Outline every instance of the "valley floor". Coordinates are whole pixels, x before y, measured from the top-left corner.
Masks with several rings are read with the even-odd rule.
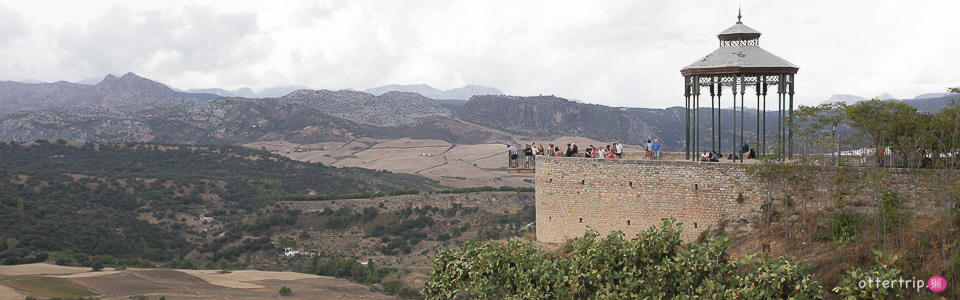
[[[369,287],[342,279],[291,272],[273,272],[244,270],[225,273],[215,270],[141,269],[114,270],[94,272],[89,268],[59,266],[39,263],[13,266],[0,266],[0,299],[21,299],[29,295],[36,297],[78,297],[95,296],[101,299],[126,299],[135,294],[154,297],[164,296],[168,299],[203,299],[207,298],[228,299],[244,298],[251,299],[279,298],[279,287],[288,286],[294,294],[283,299],[317,299],[330,298],[353,299],[380,299],[393,298],[383,294],[371,292]]]
[[[515,186],[530,187],[534,185],[533,174],[511,174],[507,172],[507,161],[506,146],[502,144],[476,144],[470,145],[454,144],[439,140],[410,139],[406,138],[392,140],[384,139],[360,138],[345,143],[339,142],[331,142],[312,144],[297,144],[281,140],[257,142],[242,145],[251,148],[274,152],[300,161],[317,162],[332,166],[343,167],[357,167],[426,176],[438,180],[442,184],[453,187],[500,186]],[[550,141],[536,141],[546,146],[552,142],[564,150],[567,143],[576,143],[582,147],[606,144],[596,141],[579,137],[563,137]],[[628,150],[637,151],[629,146]]]

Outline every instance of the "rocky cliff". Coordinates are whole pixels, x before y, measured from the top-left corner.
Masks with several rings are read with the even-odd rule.
[[[380,127],[394,127],[418,125],[421,118],[436,116],[447,117],[451,116],[451,112],[433,100],[414,93],[390,92],[377,96],[363,92],[343,90],[339,91],[317,90],[299,90],[278,99],[280,103],[296,104],[310,107],[330,115],[360,123]]]
[[[642,118],[623,109],[589,104],[583,104],[552,96],[524,97],[486,95],[488,96],[474,96],[458,110],[457,115],[460,119],[519,134],[538,137],[551,138],[562,136],[581,136],[603,141],[619,141],[635,144],[654,136],[655,132]]]

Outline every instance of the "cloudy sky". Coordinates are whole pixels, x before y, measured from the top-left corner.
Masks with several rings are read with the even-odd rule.
[[[718,48],[716,34],[735,23],[737,8],[742,5],[745,24],[762,32],[760,46],[800,66],[796,97],[801,104],[817,104],[833,94],[851,94],[870,97],[886,92],[903,99],[960,85],[960,41],[955,18],[960,9],[960,1],[729,1],[541,1],[475,0],[369,1],[35,1],[0,1],[0,80],[76,81],[130,72],[182,89],[216,87],[233,90],[246,86],[257,90],[278,86],[302,85],[317,89],[362,89],[389,84],[428,84],[443,90],[473,84],[495,87],[511,95],[553,95],[612,106],[659,107],[682,105],[682,77],[678,70]]]

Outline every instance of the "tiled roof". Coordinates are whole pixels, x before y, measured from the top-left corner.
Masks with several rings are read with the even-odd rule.
[[[797,68],[799,67],[757,46],[726,46],[720,48],[699,60],[683,68],[683,70],[694,69],[706,69],[711,68],[734,67],[761,68]]]

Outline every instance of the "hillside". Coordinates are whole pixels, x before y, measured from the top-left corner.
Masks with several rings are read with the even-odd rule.
[[[458,117],[464,120],[523,135],[546,137],[565,136],[582,136],[604,141],[610,141],[621,139],[625,142],[634,144],[653,135],[653,130],[642,120],[620,109],[597,105],[580,104],[564,99],[550,96],[532,97],[490,96],[474,96],[456,112]]]
[[[156,259],[167,259],[185,254],[195,247],[203,226],[194,222],[187,222],[181,217],[188,215],[193,219],[202,214],[234,214],[270,205],[283,195],[312,193],[329,194],[395,190],[412,188],[426,190],[438,187],[433,181],[417,176],[380,172],[355,168],[336,168],[296,161],[277,155],[241,147],[189,146],[175,146],[154,144],[87,144],[47,143],[14,144],[0,143],[0,186],[0,204],[0,236],[17,238],[25,253],[5,253],[0,259],[25,259],[33,250],[56,251],[71,250],[84,253]]]
[[[434,116],[450,117],[450,112],[431,99],[412,93],[390,92],[377,96],[367,93],[351,91],[322,91],[300,90],[278,99],[280,103],[298,104],[316,109],[324,113],[340,118],[363,124],[381,127],[394,127],[415,125],[419,124],[418,119]]]
[[[369,94],[349,91],[300,91],[282,99],[221,98],[210,102],[194,101],[175,106],[146,108],[133,112],[97,105],[86,105],[34,110],[0,116],[0,140],[31,141],[39,139],[80,141],[236,144],[284,139],[299,143],[342,142],[361,137],[386,138],[432,138],[458,143],[482,143],[490,141],[508,141],[509,138],[481,127],[457,121],[449,117],[450,112],[434,101],[415,94],[393,93],[375,97]]]
[[[126,111],[135,111],[143,109],[183,105],[192,101],[210,100],[210,96],[203,94],[180,93],[160,83],[140,77],[132,73],[128,73],[119,78],[108,74],[101,82],[94,85],[88,85],[64,82],[31,84],[14,82],[0,82],[0,114],[28,110],[64,107],[79,105],[95,105],[119,109]]]
[[[477,188],[441,191],[434,181],[418,176],[354,168],[338,168],[292,160],[278,155],[242,147],[174,145],[135,143],[117,144],[44,142],[0,143],[0,240],[0,260],[4,265],[43,262],[90,268],[94,266],[155,268],[291,270],[306,273],[347,278],[362,284],[382,283],[388,294],[417,293],[406,285],[422,286],[435,249],[455,246],[469,239],[497,239],[532,232],[534,216],[532,188]],[[123,279],[111,277],[92,285],[99,295],[113,294],[110,282]],[[373,272],[363,276],[327,266],[337,264]],[[357,261],[376,261],[377,268],[362,267]],[[301,255],[283,254],[286,247]],[[132,279],[145,273],[136,271]]]

